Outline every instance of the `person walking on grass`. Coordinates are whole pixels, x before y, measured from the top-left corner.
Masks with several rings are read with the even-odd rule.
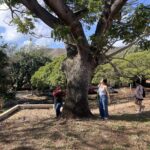
[[[136,100],[135,103],[138,107],[137,113],[141,113],[145,106],[141,104],[143,103],[142,102],[144,98],[144,89],[140,82],[140,80],[137,80],[136,83],[135,96]]]
[[[107,79],[102,79],[100,82],[100,84],[98,86],[99,102],[100,117],[103,118],[101,119],[107,120],[109,116],[108,111],[108,107],[109,95],[107,83]]]

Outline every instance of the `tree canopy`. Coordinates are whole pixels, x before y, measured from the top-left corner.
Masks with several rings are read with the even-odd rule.
[[[8,57],[6,53],[4,51],[5,45],[1,45],[0,48],[0,89],[1,93],[0,94],[4,92],[6,92],[8,83],[8,78],[6,77],[8,77],[6,68],[8,64]]]
[[[137,52],[131,53],[124,57],[123,58],[119,57],[115,59],[115,57],[112,61],[112,63],[111,62],[103,65],[98,66],[95,72],[94,77],[92,81],[93,84],[98,84],[99,82],[99,78],[105,77],[106,78],[109,80],[110,84],[125,83],[131,83],[137,77],[141,78],[144,77],[145,79],[149,79],[150,77],[150,52],[148,51],[140,51],[142,52]],[[113,63],[113,65],[111,64]]]
[[[11,11],[12,15],[12,23],[17,25],[18,32],[35,34],[37,34],[33,32],[34,27],[34,21],[39,21],[38,19],[42,20],[46,24],[53,29],[51,36],[57,40],[61,40],[68,43],[73,44],[80,42],[84,43],[86,38],[83,29],[90,30],[93,25],[96,26],[96,30],[91,32],[91,36],[87,38],[88,46],[91,42],[92,50],[93,51],[95,47],[100,51],[96,52],[96,56],[106,52],[111,48],[113,48],[114,43],[119,40],[123,40],[123,42],[127,44],[133,42],[134,40],[138,40],[136,44],[138,44],[142,47],[147,48],[150,46],[149,42],[147,38],[145,38],[148,33],[149,36],[149,32],[150,16],[149,17],[150,9],[150,5],[139,4],[136,0],[129,1],[125,0],[122,1],[118,0],[110,0],[104,1],[94,0],[76,0],[78,1],[66,0],[60,1],[60,0],[56,3],[52,0],[44,0],[40,2],[36,0],[20,0],[1,0],[1,3],[6,3],[9,7]],[[73,31],[74,25],[81,31]],[[105,35],[101,36],[104,31]],[[121,10],[122,6],[124,8]],[[109,30],[105,32],[108,28]],[[74,35],[72,37],[71,33]],[[23,5],[24,7],[20,7]]]
[[[62,71],[61,70],[61,65],[64,60],[65,56],[61,56],[57,58],[54,58],[52,62],[48,63],[44,66],[40,67],[38,71],[35,72],[31,79],[31,82],[33,86],[39,89],[43,89],[49,87],[54,87],[58,85],[61,85],[62,87],[66,86],[66,79]]]

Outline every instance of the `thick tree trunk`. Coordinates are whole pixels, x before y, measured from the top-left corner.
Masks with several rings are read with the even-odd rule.
[[[67,80],[67,84],[66,99],[63,110],[62,116],[66,118],[84,117],[88,117],[92,116],[92,113],[90,111],[88,103],[88,88],[89,82],[91,78],[91,73],[92,71],[90,62],[89,62],[85,60],[81,59],[79,55],[78,55],[72,59],[69,58],[64,62],[63,69],[66,75]]]

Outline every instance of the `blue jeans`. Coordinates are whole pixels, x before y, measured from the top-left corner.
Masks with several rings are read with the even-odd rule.
[[[107,118],[108,116],[108,99],[107,95],[101,95],[100,98],[99,104],[100,114],[101,118]]]
[[[55,104],[56,116],[57,117],[59,117],[61,113],[60,110],[62,106],[62,103],[59,102]]]

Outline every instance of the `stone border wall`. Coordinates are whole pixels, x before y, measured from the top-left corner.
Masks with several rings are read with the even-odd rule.
[[[6,119],[16,112],[21,110],[24,109],[49,109],[53,107],[52,104],[24,104],[20,105],[17,105],[13,107],[1,114],[0,115],[0,121],[2,121]]]

